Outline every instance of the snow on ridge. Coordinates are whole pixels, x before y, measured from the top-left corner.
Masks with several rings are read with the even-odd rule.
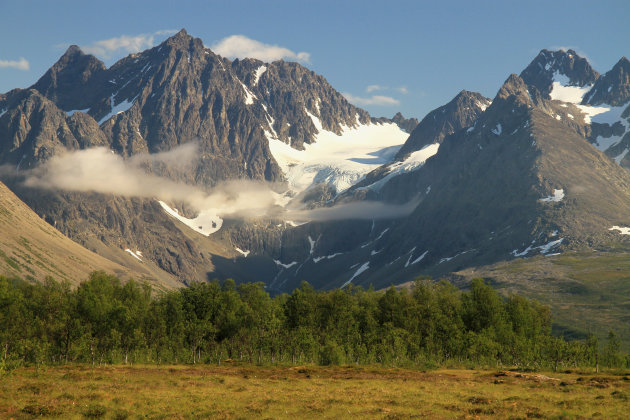
[[[497,123],[496,127],[490,131],[496,135],[500,135],[502,132],[502,127],[501,123]]]
[[[544,202],[558,202],[562,201],[565,196],[564,190],[562,189],[554,189],[553,195],[543,198],[539,199],[539,201]]]
[[[254,87],[258,82],[261,76],[267,69],[268,68],[264,65],[260,65],[262,66],[258,67],[254,75],[254,79],[253,83]]]
[[[166,213],[180,221],[193,230],[205,236],[209,236],[211,234],[216,232],[221,228],[223,221],[220,217],[213,212],[212,209],[203,211],[194,219],[189,219],[183,216],[181,216],[177,210],[172,208],[162,201],[158,201]]]
[[[272,155],[283,171],[292,192],[299,193],[317,183],[326,183],[333,186],[339,194],[349,188],[361,179],[364,175],[382,165],[390,162],[409,135],[393,123],[379,124],[360,124],[356,127],[343,126],[341,136],[323,129],[320,118],[305,110],[318,131],[312,144],[304,144],[304,150],[297,150],[266,132]]]
[[[609,229],[610,231],[614,230],[618,230],[620,234],[625,235],[630,235],[630,227],[626,227],[616,226],[616,225]]]
[[[352,282],[352,280],[364,272],[369,269],[369,261],[362,265],[358,268],[350,279],[343,284],[340,288],[342,289]]]

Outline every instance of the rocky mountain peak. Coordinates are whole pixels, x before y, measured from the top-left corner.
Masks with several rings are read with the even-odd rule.
[[[538,55],[523,71],[520,75],[527,85],[535,86],[543,95],[548,95],[551,91],[553,83],[559,74],[568,78],[568,85],[575,86],[579,86],[592,85],[599,77],[599,73],[592,68],[586,59],[580,56],[573,49],[553,51],[543,49]]]
[[[626,104],[630,99],[630,61],[624,56],[617,62],[613,68],[600,78],[598,80],[590,91],[584,97],[583,103],[593,105],[606,104],[614,106],[620,106]]]
[[[445,137],[463,128],[471,126],[490,103],[490,100],[478,93],[462,90],[451,101],[429,113],[417,126],[411,133],[409,138],[396,155],[397,160],[402,159],[409,154],[433,143],[441,143]]]
[[[498,92],[493,102],[493,106],[499,106],[497,100],[504,101],[512,100],[515,104],[528,106],[532,105],[532,97],[530,96],[530,92],[526,83],[522,78],[515,74],[511,74],[506,80]]]
[[[188,34],[185,29],[181,29],[179,32],[165,40],[161,45],[165,45],[177,50],[183,49],[188,50],[193,48],[198,49],[196,48],[202,49],[204,48],[202,40],[198,38],[195,38]]]
[[[85,54],[78,45],[72,45],[68,47],[68,48],[62,57],[71,57],[77,55],[85,55]]]
[[[76,45],[72,45],[67,50],[60,58],[31,88],[35,89],[54,102],[62,109],[67,110],[85,108],[87,103],[86,98],[86,92],[90,90],[89,86],[96,80],[100,79],[106,70],[105,64],[94,56],[86,54]]]

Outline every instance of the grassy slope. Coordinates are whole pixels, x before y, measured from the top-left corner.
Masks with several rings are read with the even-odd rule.
[[[559,329],[567,335],[579,338],[590,332],[605,340],[609,330],[613,329],[620,337],[625,351],[630,350],[630,250],[619,244],[617,248],[606,251],[570,252],[555,256],[546,257],[540,256],[503,262],[488,266],[464,270],[457,273],[468,280],[477,277],[490,279],[494,287],[504,294],[517,293],[537,300],[551,307],[554,321]]]
[[[32,281],[42,281],[49,275],[59,281],[67,280],[75,285],[87,278],[90,272],[97,270],[104,270],[125,279],[132,278],[149,280],[159,288],[168,288],[177,287],[177,283],[164,274],[155,275],[155,270],[129,256],[129,264],[125,267],[100,256],[88,250],[66,237],[39,217],[4,185],[0,182],[0,274],[8,276],[17,276]],[[160,284],[152,281],[160,277]]]
[[[267,368],[248,366],[105,367],[101,368],[66,366],[36,371],[32,368],[18,370],[0,380],[0,418],[27,418],[33,415],[62,418],[102,417],[123,419],[140,417],[157,418],[397,418],[572,418],[579,417],[626,418],[630,378],[605,374],[549,373],[545,374],[465,370],[441,370],[430,372],[374,367],[273,367]]]

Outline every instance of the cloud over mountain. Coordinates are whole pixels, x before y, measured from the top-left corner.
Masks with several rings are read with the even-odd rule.
[[[271,62],[282,59],[310,63],[310,53],[304,52],[295,52],[287,48],[276,45],[266,44],[242,35],[232,35],[214,43],[210,48],[216,53],[222,56],[230,58],[255,58],[267,62]]]

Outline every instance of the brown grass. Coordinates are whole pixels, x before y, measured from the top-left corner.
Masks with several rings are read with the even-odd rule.
[[[627,418],[628,399],[630,395],[630,376],[584,373],[522,373],[506,371],[441,370],[429,372],[375,367],[262,367],[231,365],[232,366],[108,367],[94,368],[82,366],[69,366],[44,369],[24,368],[3,376],[0,381],[0,418],[54,417],[59,418],[187,418],[458,418]]]

